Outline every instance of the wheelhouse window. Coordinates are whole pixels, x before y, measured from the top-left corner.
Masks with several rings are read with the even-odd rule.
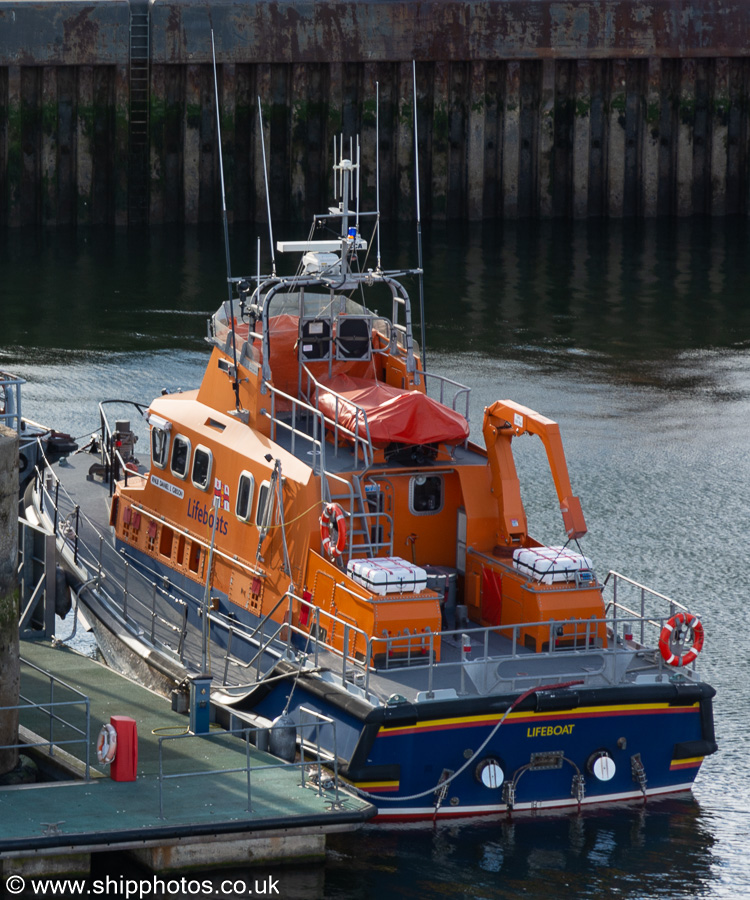
[[[174,438],[171,457],[171,470],[172,474],[181,479],[185,479],[189,466],[191,447],[190,441],[186,438],[178,435]]]
[[[167,463],[169,451],[169,432],[157,427],[153,427],[151,434],[151,455],[153,464],[158,467],[163,469]]]
[[[269,501],[270,493],[270,483],[266,481],[262,483],[259,489],[259,494],[256,512],[256,523],[260,528],[264,523],[266,512],[266,507]]]
[[[192,469],[192,481],[195,486],[203,490],[207,490],[210,482],[212,466],[212,452],[199,444],[195,451]]]
[[[411,477],[409,495],[410,511],[417,515],[428,515],[440,512],[443,507],[443,496],[444,488],[442,475],[418,475]]]
[[[249,473],[245,471],[240,476],[238,485],[236,507],[236,515],[238,519],[247,522],[251,515],[254,490],[254,477]]]

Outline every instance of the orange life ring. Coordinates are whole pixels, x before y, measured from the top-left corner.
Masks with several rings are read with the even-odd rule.
[[[115,758],[117,745],[117,732],[113,725],[109,724],[103,725],[98,737],[96,750],[99,763],[107,765],[112,763]]]
[[[704,632],[703,627],[697,616],[690,613],[680,612],[669,619],[662,629],[659,642],[659,649],[663,658],[667,664],[674,666],[687,666],[695,660],[703,647],[704,639]],[[670,644],[673,631],[677,626],[693,630],[693,644],[689,651],[681,656],[675,656],[672,652]]]
[[[332,559],[342,554],[346,544],[346,521],[344,512],[337,503],[329,503],[325,508],[320,518],[320,532],[324,553]],[[330,533],[332,524],[336,529],[337,535],[335,545],[331,540]]]

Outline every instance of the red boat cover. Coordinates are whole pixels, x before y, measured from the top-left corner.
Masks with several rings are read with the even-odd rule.
[[[357,426],[360,437],[366,437],[364,422],[357,422],[355,405],[365,410],[370,430],[370,437],[374,446],[383,447],[394,442],[410,445],[438,443],[458,444],[469,436],[469,425],[463,416],[417,390],[408,391],[378,382],[341,374],[319,381],[345,400],[338,403],[338,422],[353,432]],[[331,393],[321,391],[318,400],[318,407],[330,420],[336,416],[336,397]]]

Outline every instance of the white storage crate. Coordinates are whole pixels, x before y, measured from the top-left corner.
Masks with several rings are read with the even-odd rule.
[[[591,559],[563,547],[533,547],[514,550],[513,563],[516,570],[533,580],[547,584],[577,580],[594,582]]]
[[[379,558],[350,559],[347,565],[347,573],[358,583],[375,593],[382,595],[397,593],[417,593],[426,589],[426,571],[402,558]]]

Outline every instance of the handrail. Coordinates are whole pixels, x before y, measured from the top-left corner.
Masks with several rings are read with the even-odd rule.
[[[484,658],[499,661],[520,657],[528,658],[531,653],[523,647],[521,636],[524,629],[546,629],[550,632],[549,650],[533,655],[540,658],[562,652],[567,654],[596,649],[590,642],[593,637],[599,650],[656,650],[657,640],[646,643],[646,628],[661,629],[674,611],[687,609],[670,598],[614,571],[608,574],[604,585],[611,583],[616,588],[618,580],[641,593],[641,613],[626,606],[617,597],[607,605],[601,618],[553,620],[432,632],[428,630],[392,635],[376,636],[290,592],[279,601],[271,633],[263,632],[230,621],[223,616],[211,614],[211,619],[231,636],[225,650],[224,668],[226,673],[229,660],[238,658],[232,653],[232,640],[254,645],[253,661],[261,678],[263,658],[276,660],[301,651],[319,666],[321,652],[328,652],[341,660],[340,675],[342,682],[350,682],[357,672],[356,684],[369,697],[372,674],[406,665],[415,670],[427,670],[430,685],[438,667],[455,666],[457,661],[446,660],[446,652],[438,663],[435,658],[439,642],[445,640],[447,651],[452,639],[467,633],[484,647]],[[573,648],[555,649],[555,632],[559,628],[572,633]],[[140,598],[126,584],[122,589],[132,603],[137,602],[145,609],[151,605]],[[668,605],[663,615],[645,607],[648,597]],[[493,634],[507,639],[508,646],[494,648],[491,657],[489,641]],[[373,601],[337,582],[334,590],[354,593],[359,604]],[[292,622],[292,604],[298,609],[308,609],[307,617]],[[185,632],[184,615],[182,625],[163,620],[168,630]],[[663,668],[660,656],[656,651],[653,664]],[[150,589],[158,590],[156,583],[143,579]],[[640,634],[638,643],[632,641],[632,633],[639,630]],[[154,627],[151,621],[152,643],[162,643],[153,637]],[[146,613],[155,617],[155,606]],[[247,652],[241,654],[243,668]],[[265,666],[266,674],[274,667]],[[285,625],[288,629],[286,636],[282,633]]]
[[[49,747],[50,758],[54,756],[55,747],[60,747],[83,743],[84,749],[85,779],[90,780],[90,701],[89,697],[51,673],[20,656],[20,662],[48,679],[49,701],[35,702],[20,692],[19,697],[24,703],[0,707],[0,713],[7,713],[11,711],[34,710],[47,715],[49,720],[48,739],[33,743],[22,742],[0,746],[0,749],[10,749],[14,747]],[[62,707],[83,707],[85,711],[85,729],[80,728],[57,713]],[[60,723],[82,737],[62,740],[54,740],[54,722]],[[54,699],[56,685],[61,689],[68,691],[79,699],[63,701]]]
[[[465,395],[465,408],[463,414],[468,422],[469,416],[469,408],[471,388],[451,379],[433,372],[426,371],[422,372],[426,380],[426,386],[430,380],[439,382],[440,388],[440,392],[439,401],[441,405],[451,408],[458,413],[457,407],[458,399],[461,395]],[[444,400],[445,389],[448,384],[456,389],[450,407]]]
[[[614,570],[610,570],[604,580],[603,587],[606,587],[611,577],[613,577],[613,584],[616,588],[617,581],[623,581],[632,586],[652,596],[668,603],[671,608],[677,608],[683,611],[687,612],[689,608],[665,595],[639,583],[621,574]]]
[[[372,463],[374,455],[374,447],[372,442],[368,417],[365,409],[318,381],[307,366],[303,364],[302,369],[307,379],[305,394],[309,404],[313,402],[310,397],[311,385],[314,387],[315,407],[324,422],[333,428],[334,448],[338,448],[339,438],[339,432],[354,443],[354,456],[357,461],[359,456],[358,449],[362,452],[364,468],[368,468]],[[331,395],[334,399],[335,412],[334,418],[330,418],[320,411],[319,406],[320,390]],[[353,411],[355,420],[354,431],[339,423],[339,411],[341,403]],[[364,425],[365,436],[361,435],[361,429]]]
[[[653,620],[647,620],[645,612],[646,596],[653,597],[669,604],[669,617],[673,616],[677,609],[683,612],[688,612],[688,608],[680,603],[613,570],[609,570],[603,584],[603,588],[607,586],[611,576],[613,588],[613,596],[605,611],[612,609],[616,619],[618,610],[622,610],[628,614],[638,616],[638,613],[618,602],[617,598],[618,588],[618,583],[622,581],[640,592],[640,624],[641,644],[644,640],[644,630],[646,621],[653,625]]]
[[[333,749],[335,803],[339,803],[339,787],[336,727],[335,720],[314,710],[301,706],[299,712],[312,716],[315,721],[294,723],[280,727],[295,731],[295,742],[300,741],[300,762],[280,761],[276,763],[252,766],[250,755],[250,734],[257,735],[261,733],[271,734],[274,726],[259,726],[236,729],[211,731],[201,734],[186,732],[175,735],[158,736],[158,757],[159,761],[158,786],[159,819],[164,819],[163,785],[165,781],[177,779],[245,773],[246,777],[247,812],[252,814],[252,773],[278,769],[299,769],[301,777],[300,786],[305,787],[307,783],[306,770],[311,763],[305,759],[305,743],[302,732],[306,729],[315,729],[315,739],[318,792],[318,796],[323,796],[323,778],[321,777],[323,749],[320,743],[320,728],[325,725],[333,729]],[[245,752],[245,765],[228,768],[201,770],[164,774],[164,744],[168,742],[186,740],[198,738],[210,740],[239,735],[244,738]]]
[[[99,402],[101,434],[101,455],[109,485],[110,497],[113,492],[115,483],[118,479],[120,469],[124,472],[126,487],[128,482],[128,478],[133,476],[145,478],[145,474],[129,470],[119,451],[113,445],[113,433],[104,408],[108,404],[118,404],[128,406],[134,406],[142,418],[145,418],[145,413],[148,409],[148,405],[137,401],[116,399],[110,399]]]
[[[0,410],[0,422],[15,431],[20,437],[22,417],[21,404],[21,385],[26,383],[24,378],[0,371],[0,387],[7,388],[4,393],[5,401]]]

